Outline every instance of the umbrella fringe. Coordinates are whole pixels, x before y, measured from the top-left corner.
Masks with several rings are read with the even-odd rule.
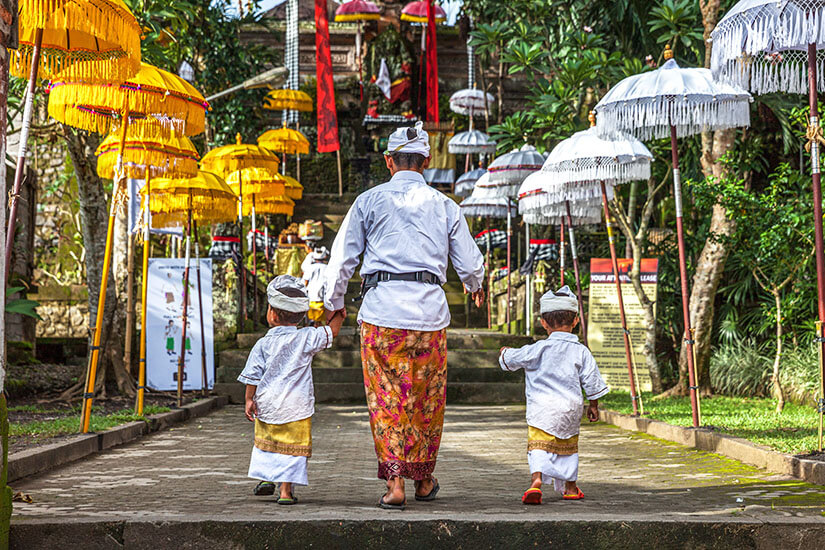
[[[140,56],[127,55],[125,51],[117,49],[102,52],[82,51],[68,51],[45,47],[41,51],[38,74],[39,78],[51,80],[57,78],[82,79],[89,83],[112,82],[122,82],[135,75],[140,67]],[[10,51],[10,75],[22,78],[29,78],[34,46],[22,42],[18,49]]]
[[[546,180],[549,184],[556,185],[570,184],[570,187],[575,187],[575,182],[593,182],[604,181],[608,183],[619,184],[633,181],[649,179],[651,173],[649,159],[631,162],[616,162],[612,159],[592,158],[594,159],[583,159],[544,166],[541,171],[546,172]]]

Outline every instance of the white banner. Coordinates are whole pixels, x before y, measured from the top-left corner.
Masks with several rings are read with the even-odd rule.
[[[149,262],[148,272],[147,309],[147,361],[146,366],[147,386],[152,389],[162,391],[176,390],[178,361],[181,349],[182,328],[184,259],[151,258]],[[193,258],[190,267],[189,300],[183,386],[183,390],[200,390],[202,386],[201,336],[196,262]],[[211,389],[215,381],[212,300],[212,259],[200,259],[201,283],[203,310],[203,325],[205,337],[207,387]]]

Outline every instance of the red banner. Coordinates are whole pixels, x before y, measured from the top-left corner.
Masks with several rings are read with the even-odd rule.
[[[338,133],[338,127],[329,37],[327,5],[326,0],[315,0],[316,48],[317,105],[317,131],[318,137],[317,150],[322,153],[333,152],[340,149]]]
[[[427,87],[427,96],[426,116],[427,120],[432,122],[439,123],[439,103],[438,80],[437,39],[437,29],[435,17],[435,13],[434,0],[428,0],[427,7],[427,24],[426,47],[427,59],[426,63],[427,73],[426,77]]]

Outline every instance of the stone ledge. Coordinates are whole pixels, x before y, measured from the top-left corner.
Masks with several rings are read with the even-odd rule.
[[[22,478],[40,473],[113,447],[134,441],[146,434],[159,431],[186,420],[203,416],[213,410],[225,406],[229,401],[227,396],[212,396],[187,405],[179,409],[147,417],[146,421],[130,422],[99,433],[81,434],[70,436],[62,441],[22,451],[9,456],[8,467],[8,481],[12,482]]]
[[[705,451],[716,453],[771,472],[792,476],[813,484],[825,485],[825,462],[803,459],[773,450],[765,446],[756,444],[744,439],[706,429],[675,426],[661,421],[640,417],[635,417],[600,408],[603,421],[626,430],[640,432],[662,439]]]

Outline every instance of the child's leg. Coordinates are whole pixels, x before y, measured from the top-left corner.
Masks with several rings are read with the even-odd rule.
[[[564,495],[565,494],[572,494],[574,495],[578,493],[577,483],[576,479],[572,481],[565,481]]]
[[[532,474],[532,483],[530,488],[538,488],[540,489],[542,485],[542,473],[540,472],[535,472],[533,473]]]
[[[284,498],[287,499],[292,498],[293,494],[292,495],[293,488],[291,482],[282,482],[280,486],[280,498]]]

